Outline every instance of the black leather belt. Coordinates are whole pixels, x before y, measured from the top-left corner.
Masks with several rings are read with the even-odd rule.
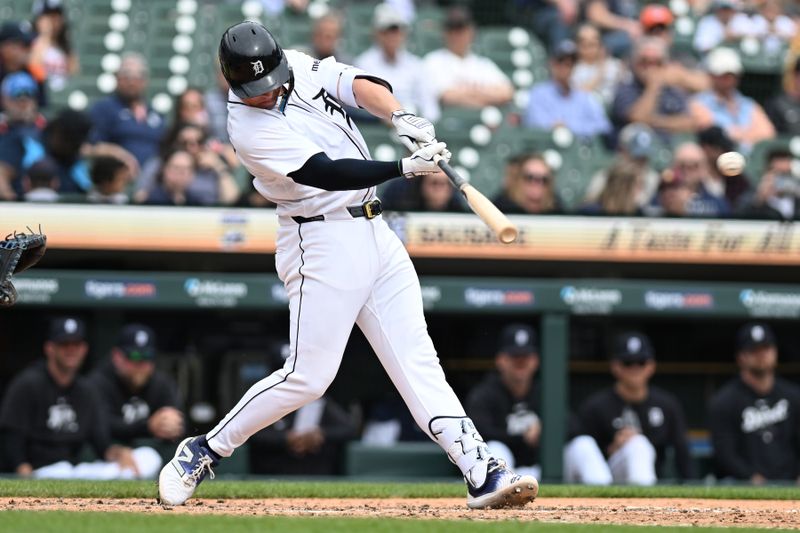
[[[376,217],[382,213],[382,205],[379,199],[375,199],[356,206],[350,206],[346,208],[353,218],[366,217],[368,220]],[[296,223],[300,224],[325,220],[324,215],[319,215],[312,217],[295,216],[291,217]]]

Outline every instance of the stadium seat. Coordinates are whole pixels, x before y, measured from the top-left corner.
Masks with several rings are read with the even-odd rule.
[[[367,445],[359,442],[353,442],[347,445],[345,472],[347,476],[363,478],[451,478],[460,477],[460,472],[448,459],[446,455],[439,446],[431,442],[399,442],[387,447]]]

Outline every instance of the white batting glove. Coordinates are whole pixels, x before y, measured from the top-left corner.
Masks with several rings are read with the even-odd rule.
[[[421,147],[436,142],[434,126],[428,120],[401,109],[392,113],[391,118],[392,122],[401,141],[411,152],[415,152]]]
[[[400,160],[402,174],[407,178],[434,173],[439,170],[438,161],[443,160],[448,163],[452,155],[446,148],[446,143],[442,142],[436,142],[423,147],[417,150],[408,157],[404,158]]]

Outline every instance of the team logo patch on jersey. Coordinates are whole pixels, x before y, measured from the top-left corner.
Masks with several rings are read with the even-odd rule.
[[[339,113],[345,120],[350,128],[352,130],[352,124],[349,116],[342,105],[323,88],[313,98],[313,100],[322,99],[326,110],[332,117],[334,113]]]
[[[74,433],[78,431],[79,427],[77,420],[77,414],[71,405],[63,397],[58,399],[56,404],[48,407],[48,414],[47,427],[53,431]]]
[[[258,75],[264,72],[263,64],[261,60],[258,60],[250,63],[253,69],[254,73],[254,75]]]

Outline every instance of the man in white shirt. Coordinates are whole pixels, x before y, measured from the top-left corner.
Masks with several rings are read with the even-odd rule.
[[[374,37],[375,44],[355,59],[355,65],[362,69],[388,81],[392,85],[395,96],[407,110],[417,113],[435,122],[438,118],[439,109],[424,77],[422,59],[407,51],[405,47],[408,33],[408,23],[401,13],[388,3],[376,5],[373,19]]]
[[[745,14],[740,12],[734,0],[714,0],[711,5],[709,13],[700,19],[697,26],[693,44],[695,49],[702,54],[706,53],[720,45],[734,44],[747,35],[751,19]]]
[[[425,79],[441,105],[481,108],[486,106],[507,104],[513,97],[513,87],[509,79],[491,59],[472,53],[471,48],[475,35],[475,27],[470,13],[463,8],[452,8],[447,14],[444,24],[444,34],[445,48],[431,52],[425,56]]]

